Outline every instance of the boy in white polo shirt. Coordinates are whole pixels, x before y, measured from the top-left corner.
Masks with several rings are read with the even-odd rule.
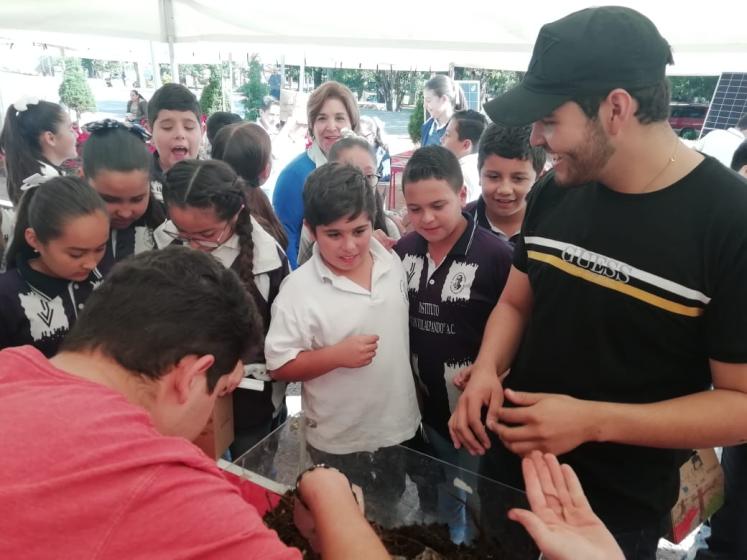
[[[351,166],[332,163],[320,167],[308,177],[304,191],[305,224],[316,242],[312,258],[286,278],[272,307],[272,318],[265,344],[267,366],[275,380],[303,381],[302,402],[307,424],[306,435],[314,458],[338,465],[341,469],[360,458],[355,455],[393,446],[413,438],[420,420],[409,356],[407,281],[399,256],[388,251],[372,237],[372,219],[376,211],[374,195],[361,171]]]

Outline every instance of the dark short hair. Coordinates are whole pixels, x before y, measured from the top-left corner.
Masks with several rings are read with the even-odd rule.
[[[639,103],[635,115],[641,124],[648,124],[667,120],[670,114],[671,86],[668,78],[664,78],[654,85],[627,90],[630,95]],[[596,120],[601,103],[612,90],[601,93],[585,95],[574,100],[581,108],[588,118]]]
[[[253,340],[261,335],[257,311],[234,271],[225,268],[208,254],[185,247],[172,246],[158,251],[143,252],[116,265],[105,281],[89,298],[84,309],[62,344],[61,351],[85,352],[98,351],[128,370],[149,379],[158,379],[187,355],[214,355],[215,361],[207,373],[208,392],[212,393],[220,377],[233,371],[236,364]]]
[[[731,164],[731,168],[735,171],[739,171],[743,166],[747,165],[747,140],[746,140],[740,144],[740,145],[735,151],[732,158]]]
[[[357,167],[334,162],[325,164],[316,169],[307,177],[304,187],[303,197],[304,205],[304,218],[313,229],[332,223],[344,217],[348,217],[352,220],[365,213],[372,223],[376,214],[376,204],[374,192],[369,186],[363,173]]]
[[[266,111],[273,105],[279,105],[279,101],[275,98],[268,95],[263,97],[260,108],[262,111]]]
[[[537,174],[541,173],[546,162],[546,153],[543,148],[530,146],[531,125],[515,127],[504,126],[497,124],[489,124],[485,130],[479,142],[478,151],[478,170],[481,170],[488,156],[495,155],[509,159],[529,160],[534,170]]]
[[[196,117],[199,123],[201,115],[201,109],[198,101],[195,95],[187,88],[180,84],[170,83],[164,85],[155,91],[148,105],[148,121],[152,128],[161,110],[166,110],[192,112]]]
[[[476,151],[479,140],[486,126],[486,119],[484,115],[472,109],[468,109],[455,112],[452,116],[452,121],[454,122],[458,138],[461,141],[468,139],[472,142],[472,154]]]
[[[458,192],[465,183],[459,162],[455,155],[447,149],[439,145],[430,145],[416,149],[406,166],[402,178],[402,188],[404,193],[407,183],[431,179],[445,180],[454,191]]]
[[[206,133],[208,141],[212,144],[215,137],[220,130],[224,127],[231,124],[237,123],[242,121],[242,118],[237,114],[224,111],[218,111],[211,114],[206,121]]]

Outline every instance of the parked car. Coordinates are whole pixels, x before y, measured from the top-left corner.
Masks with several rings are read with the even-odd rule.
[[[377,93],[365,93],[365,91],[358,102],[359,108],[363,109],[386,110],[386,104],[378,101]]]
[[[702,129],[709,106],[706,104],[672,103],[670,106],[670,113],[669,122],[673,129],[682,137],[688,139],[696,139]]]

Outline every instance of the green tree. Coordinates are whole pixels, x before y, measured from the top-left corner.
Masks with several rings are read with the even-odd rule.
[[[421,90],[417,95],[417,99],[414,110],[409,119],[408,128],[409,135],[414,144],[421,142],[421,131],[424,120],[424,106],[423,93]]]
[[[242,95],[242,103],[245,109],[245,119],[252,121],[256,120],[259,115],[259,110],[262,104],[262,98],[269,93],[269,89],[267,85],[262,82],[262,67],[260,62],[256,56],[251,59],[249,66],[249,77],[248,82],[242,85],[239,89]]]
[[[61,103],[75,112],[77,121],[81,113],[96,110],[96,105],[94,97],[86,79],[85,74],[79,60],[70,58],[65,60],[65,69],[63,79],[58,91]]]
[[[715,90],[718,80],[718,76],[673,76],[669,78],[671,86],[671,96],[673,101],[691,103],[697,102],[702,103],[709,103]]]
[[[224,92],[223,88],[221,70],[221,66],[210,66],[210,77],[208,82],[202,91],[199,102],[203,114],[209,115],[217,111],[225,111],[230,110],[230,102]]]
[[[361,98],[368,84],[369,80],[373,80],[372,72],[367,70],[345,69],[336,69],[334,72],[334,79],[339,82],[345,85],[355,93],[358,99]]]

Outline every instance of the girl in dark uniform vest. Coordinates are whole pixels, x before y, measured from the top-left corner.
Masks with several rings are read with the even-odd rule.
[[[71,177],[56,177],[39,184],[44,177],[37,175],[28,179],[21,188],[23,192],[18,208],[13,239],[7,253],[8,270],[0,276],[0,348],[31,344],[48,357],[55,354],[62,340],[76,319],[87,298],[103,279],[102,271],[97,268],[104,255],[109,232],[109,221],[103,200],[82,179]]]
[[[150,155],[145,144],[148,134],[140,125],[127,125],[110,119],[86,125],[90,135],[84,146],[83,155],[83,168],[86,178],[103,199],[111,220],[111,232],[106,255],[106,262],[117,262],[131,255],[155,248],[153,231],[166,220],[165,210],[162,203],[152,195],[150,181]]]

